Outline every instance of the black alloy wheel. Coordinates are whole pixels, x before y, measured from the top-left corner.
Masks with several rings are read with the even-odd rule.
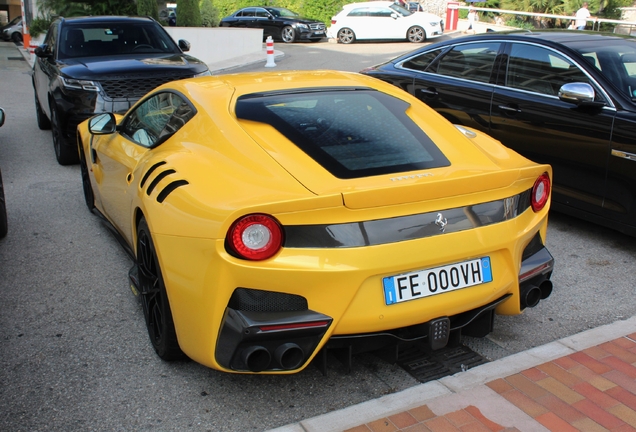
[[[94,194],[90,180],[89,172],[84,151],[82,146],[79,150],[80,154],[80,167],[82,183],[83,191],[86,205],[89,211],[92,211],[95,207],[95,201]]]
[[[70,165],[78,163],[79,159],[77,150],[69,146],[63,136],[63,131],[61,126],[58,111],[52,103],[50,108],[51,114],[51,128],[54,147],[56,158],[60,165]]]
[[[158,356],[164,360],[169,361],[182,359],[186,357],[179,347],[173,320],[167,295],[154,245],[146,221],[142,218],[139,223],[137,230],[137,264],[139,272],[139,284],[142,307],[151,343]]]
[[[286,43],[292,43],[295,41],[296,37],[296,33],[294,28],[290,26],[286,26],[282,29],[281,34],[281,39]]]

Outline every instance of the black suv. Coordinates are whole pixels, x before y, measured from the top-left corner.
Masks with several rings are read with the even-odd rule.
[[[35,49],[36,59],[33,69],[33,82],[38,128],[51,129],[56,157],[60,164],[65,165],[79,162],[75,135],[77,125],[94,114],[104,112],[124,112],[144,95],[158,86],[170,81],[210,74],[207,66],[200,60],[182,53],[189,50],[191,44],[181,39],[177,45],[159,23],[151,18],[102,16],[97,17],[58,18],[51,24],[43,44]]]

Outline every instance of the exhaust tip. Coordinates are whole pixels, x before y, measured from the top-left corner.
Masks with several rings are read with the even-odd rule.
[[[545,280],[540,284],[539,288],[541,291],[541,300],[543,300],[549,297],[553,289],[553,283],[549,280]]]
[[[261,372],[267,369],[271,360],[271,356],[268,350],[261,346],[250,346],[243,351],[242,355],[242,359],[244,363],[250,371],[255,372]]]
[[[530,307],[530,308],[534,307],[538,304],[542,297],[542,292],[540,288],[533,285],[528,288],[522,296],[522,300],[526,307]]]
[[[293,343],[285,343],[277,348],[274,354],[275,361],[279,364],[282,369],[287,370],[298,369],[296,368],[300,367],[304,359],[304,352],[297,344]]]

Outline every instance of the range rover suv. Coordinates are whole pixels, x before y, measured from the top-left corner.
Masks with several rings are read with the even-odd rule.
[[[76,141],[76,129],[78,124],[95,114],[103,112],[124,112],[144,95],[158,86],[170,81],[210,74],[207,66],[199,60],[183,53],[189,50],[190,44],[183,39],[176,44],[159,23],[149,17],[128,17],[104,16],[92,17],[58,18],[51,24],[43,44],[35,49],[36,59],[33,69],[33,81],[37,122],[40,129],[51,129],[56,158],[61,165],[75,164],[79,160]]]

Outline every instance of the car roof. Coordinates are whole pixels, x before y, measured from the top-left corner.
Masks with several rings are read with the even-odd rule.
[[[87,24],[101,22],[117,22],[119,23],[123,21],[128,22],[153,22],[155,21],[148,17],[119,16],[83,16],[81,17],[74,17],[62,18],[64,22],[76,24]]]
[[[391,1],[372,1],[370,2],[363,2],[353,3],[347,4],[343,6],[343,9],[347,9],[355,7],[372,7],[389,6],[395,3]]]
[[[575,42],[577,43],[589,41],[589,42],[602,40],[617,39],[630,39],[629,36],[610,33],[588,32],[565,30],[544,30],[540,31],[520,30],[512,30],[514,31],[495,32],[491,32],[459,39],[454,39],[454,43],[461,40],[471,40],[496,39],[504,36],[520,40],[533,40],[540,39],[566,45],[570,42]]]

